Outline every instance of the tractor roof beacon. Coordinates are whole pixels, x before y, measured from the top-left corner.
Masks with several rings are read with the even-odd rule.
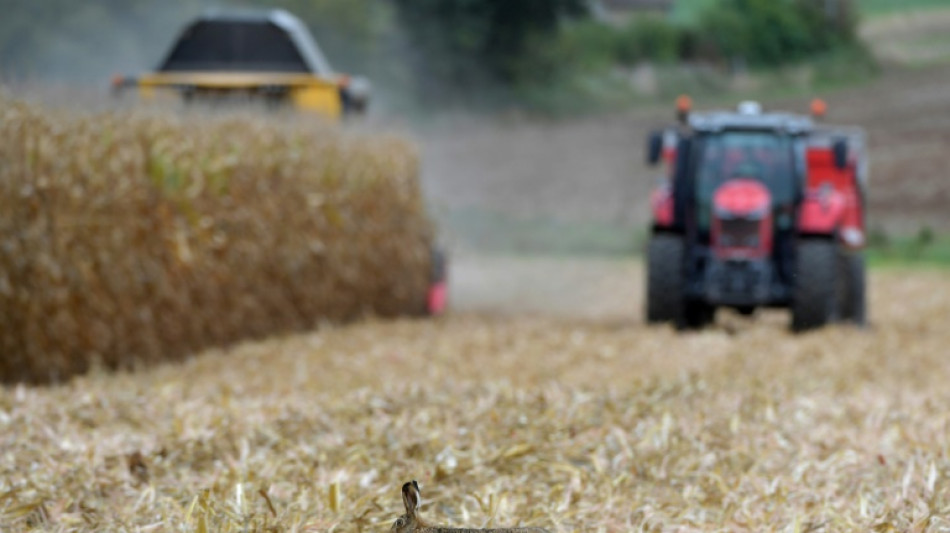
[[[865,270],[863,252],[865,236],[865,192],[868,169],[864,131],[855,127],[829,126],[819,121],[825,109],[824,102],[814,102],[815,117],[787,112],[766,112],[758,102],[743,102],[735,109],[692,114],[688,97],[678,99],[678,125],[654,132],[648,142],[648,163],[664,163],[666,175],[651,196],[652,224],[648,250],[646,316],[651,323],[670,322],[681,328],[701,327],[711,322],[718,308],[731,308],[747,315],[762,307],[789,308],[793,330],[811,329],[835,321],[866,323]]]

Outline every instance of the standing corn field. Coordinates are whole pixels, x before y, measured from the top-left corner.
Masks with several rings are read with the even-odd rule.
[[[59,114],[5,98],[0,103],[0,381],[45,381],[65,378],[99,364],[114,369],[180,357],[201,347],[311,327],[323,320],[344,320],[368,313],[388,316],[419,311],[424,306],[432,232],[422,204],[414,148],[401,138],[360,137],[313,125],[280,125],[270,119],[248,116],[186,117],[110,112],[89,116]]]

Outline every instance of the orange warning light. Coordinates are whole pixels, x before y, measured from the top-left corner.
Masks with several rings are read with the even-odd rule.
[[[685,95],[680,95],[676,101],[676,105],[677,111],[683,113],[687,113],[691,110],[692,106],[692,100],[689,96]]]

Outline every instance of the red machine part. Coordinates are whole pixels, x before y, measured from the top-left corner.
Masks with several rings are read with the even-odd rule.
[[[673,130],[666,130],[663,135],[663,141],[661,153],[661,159],[668,174],[663,182],[651,192],[650,203],[653,216],[653,223],[655,228],[671,228],[674,223],[674,203],[673,192],[671,183],[673,178],[672,174],[675,168],[675,162],[677,155],[677,148],[678,134]]]
[[[438,247],[434,247],[431,251],[431,269],[429,283],[429,287],[426,296],[426,312],[431,316],[440,315],[446,311],[449,297],[448,292],[448,259],[445,251]]]
[[[440,315],[446,311],[448,300],[448,290],[446,280],[442,280],[433,283],[430,285],[427,296],[427,310],[430,315]]]
[[[674,220],[674,202],[672,188],[667,182],[652,191],[650,201],[654,226],[660,228],[669,228],[673,226]]]
[[[758,181],[751,179],[733,179],[720,186],[715,192],[713,198],[713,213],[711,229],[711,238],[715,255],[722,259],[736,258],[751,259],[767,257],[772,250],[772,230],[771,195],[766,187]]]
[[[833,153],[830,147],[810,147],[807,152],[808,177],[805,197],[799,219],[799,231],[806,234],[831,235],[836,234],[846,246],[857,249],[863,247],[865,243],[864,219],[860,194],[855,177],[856,169],[855,161],[849,161],[845,169],[840,169],[835,166]]]

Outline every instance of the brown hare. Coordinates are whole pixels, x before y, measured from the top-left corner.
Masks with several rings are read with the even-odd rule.
[[[418,483],[414,480],[403,484],[402,489],[402,495],[406,509],[406,513],[398,518],[390,530],[397,533],[486,533],[550,533],[546,529],[534,527],[520,528],[479,529],[461,528],[455,528],[429,525],[417,516],[417,510],[421,494]]]

